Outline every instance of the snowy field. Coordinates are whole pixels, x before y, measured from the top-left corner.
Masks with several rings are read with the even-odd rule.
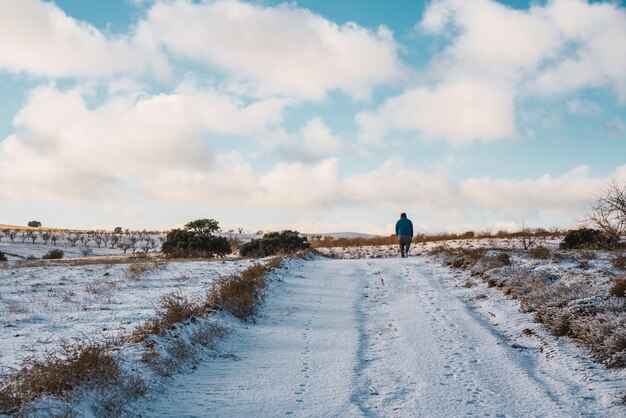
[[[164,295],[177,291],[191,298],[204,297],[210,285],[214,280],[232,275],[248,267],[252,263],[246,260],[174,262],[165,262],[150,258],[136,260],[129,257],[126,263],[108,263],[100,259],[98,264],[76,265],[56,265],[37,267],[0,267],[0,367],[16,367],[24,356],[39,355],[44,351],[56,349],[61,341],[84,340],[102,340],[111,336],[128,335],[133,329],[153,316],[157,302]]]
[[[538,242],[560,256],[549,259],[534,259],[521,250],[519,240],[462,240],[414,245],[408,259],[399,259],[397,246],[319,249],[331,257],[289,261],[273,279],[256,324],[221,315],[214,317],[231,331],[219,345],[186,373],[159,381],[158,389],[132,407],[132,416],[372,416],[376,417],[520,416],[626,416],[626,368],[609,369],[591,359],[589,351],[572,339],[556,337],[544,326],[533,321],[533,314],[520,312],[520,300],[508,298],[502,288],[490,283],[515,275],[543,272],[567,284],[586,283],[591,291],[606,295],[609,279],[624,273],[612,265],[613,253],[599,251],[582,259],[579,252],[557,251],[559,240]],[[163,262],[150,257],[122,263],[101,261],[95,264],[19,267],[19,262],[0,263],[0,366],[14,368],[24,356],[38,355],[67,339],[104,339],[112,335],[128,335],[138,325],[153,317],[158,298],[176,291],[193,298],[203,297],[213,281],[246,269],[253,261],[244,260]],[[458,268],[450,268],[446,250],[486,248],[486,259]],[[510,255],[511,265],[495,268],[486,261],[502,251]],[[73,411],[80,417],[94,413],[86,403]],[[128,346],[128,351],[137,353],[137,346]]]

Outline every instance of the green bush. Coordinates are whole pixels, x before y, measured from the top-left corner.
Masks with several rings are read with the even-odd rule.
[[[285,231],[269,233],[264,235],[262,239],[256,239],[244,244],[240,248],[240,255],[247,257],[265,257],[279,254],[285,254],[292,253],[310,248],[310,244],[305,237],[300,235],[297,231],[285,230]]]
[[[560,248],[565,249],[604,248],[614,248],[619,244],[616,240],[604,234],[599,230],[587,228],[580,228],[582,229],[568,231],[560,245]]]
[[[168,233],[162,247],[163,253],[170,257],[186,258],[193,257],[206,257],[211,258],[215,256],[221,257],[232,252],[231,245],[227,238],[212,235],[209,233],[200,233],[198,228],[188,226],[194,223],[190,223],[185,226],[192,230],[188,230],[174,229]],[[211,229],[204,229],[205,232]]]
[[[43,254],[42,259],[62,259],[64,255],[63,251],[59,249],[54,249],[47,252],[44,256]]]
[[[37,221],[29,221],[27,225],[27,226],[32,227],[33,227],[37,228],[42,226],[41,222]]]

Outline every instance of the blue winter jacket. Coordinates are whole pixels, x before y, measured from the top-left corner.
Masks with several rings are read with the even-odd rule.
[[[399,236],[413,236],[413,225],[411,221],[407,218],[401,218],[397,221],[396,226],[396,235]]]

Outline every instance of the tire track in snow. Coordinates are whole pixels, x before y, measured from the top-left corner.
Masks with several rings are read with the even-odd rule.
[[[290,267],[283,281],[272,290],[256,325],[244,325],[234,322],[236,330],[224,343],[223,349],[236,355],[237,361],[229,358],[208,360],[191,375],[177,377],[161,399],[144,406],[145,416],[182,416],[251,417],[268,416],[407,417],[424,416],[435,417],[487,415],[494,416],[594,416],[593,402],[583,408],[577,399],[583,389],[568,382],[553,382],[561,376],[541,362],[539,353],[511,348],[490,323],[473,311],[451,290],[453,286],[442,284],[443,271],[434,269],[424,258],[403,259],[343,260],[318,259]]]

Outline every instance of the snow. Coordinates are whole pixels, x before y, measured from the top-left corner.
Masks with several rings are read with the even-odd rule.
[[[454,274],[425,257],[404,259],[317,260],[291,265],[282,282],[276,284],[261,317],[255,325],[240,326],[223,342],[222,350],[233,355],[207,360],[192,374],[175,377],[165,393],[139,407],[143,414],[151,416],[390,416],[396,417],[482,415],[509,416],[621,416],[625,410],[615,403],[626,380],[623,370],[605,370],[590,363],[580,349],[570,344],[556,343],[539,329],[534,336],[525,337],[520,328],[530,326],[530,320],[511,307],[511,302],[494,294],[491,315],[483,315],[482,308],[470,305],[462,287],[455,286]],[[551,356],[532,347],[538,341],[551,345]]]
[[[495,251],[519,249],[519,241],[487,239],[413,245],[409,259],[399,259],[397,246],[319,249],[335,259],[290,260],[273,279],[256,323],[240,321],[221,313],[208,319],[232,330],[215,349],[202,351],[203,357],[186,373],[163,379],[146,371],[142,372],[152,388],[160,388],[133,406],[133,416],[391,416],[395,417],[480,415],[503,416],[626,416],[626,407],[618,402],[626,390],[626,369],[607,369],[590,359],[587,351],[566,338],[556,338],[519,309],[519,302],[505,297],[501,289],[489,287],[470,270],[452,270],[428,252],[438,246],[470,248],[483,247]],[[129,271],[133,261],[102,263],[103,258],[94,257],[99,263],[82,265],[54,264],[37,267],[19,267],[17,262],[0,263],[0,367],[17,368],[21,358],[55,348],[64,339],[103,339],[111,335],[127,335],[138,325],[151,318],[160,296],[177,291],[193,299],[203,297],[214,279],[234,274],[249,266],[253,260],[221,260],[154,263],[154,259],[134,260],[150,267],[136,278]],[[558,261],[533,260],[514,251],[509,252],[517,269],[544,271],[568,283],[583,281],[606,292],[607,276],[615,273],[610,264],[612,255],[601,251],[583,269],[573,253]],[[143,347],[126,343],[120,350],[126,362],[136,369]],[[209,323],[201,321],[181,327],[174,338],[188,338],[194,330]],[[15,244],[10,248],[25,254],[38,244]],[[92,415],[88,402],[83,402],[78,415]],[[558,239],[540,243],[555,250]],[[499,275],[515,273],[504,268]],[[52,246],[41,246],[46,253]]]
[[[234,274],[252,264],[250,260],[230,261],[156,262],[150,259],[136,261],[128,258],[128,263],[121,264],[63,265],[53,265],[42,267],[14,267],[0,268],[0,368],[16,367],[25,356],[39,356],[46,350],[55,350],[62,340],[84,339],[103,340],[108,336],[127,335],[136,327],[153,316],[159,298],[166,294],[176,291],[193,298],[204,296],[211,283],[216,279]],[[147,271],[136,277],[128,273],[134,262],[146,265]]]

